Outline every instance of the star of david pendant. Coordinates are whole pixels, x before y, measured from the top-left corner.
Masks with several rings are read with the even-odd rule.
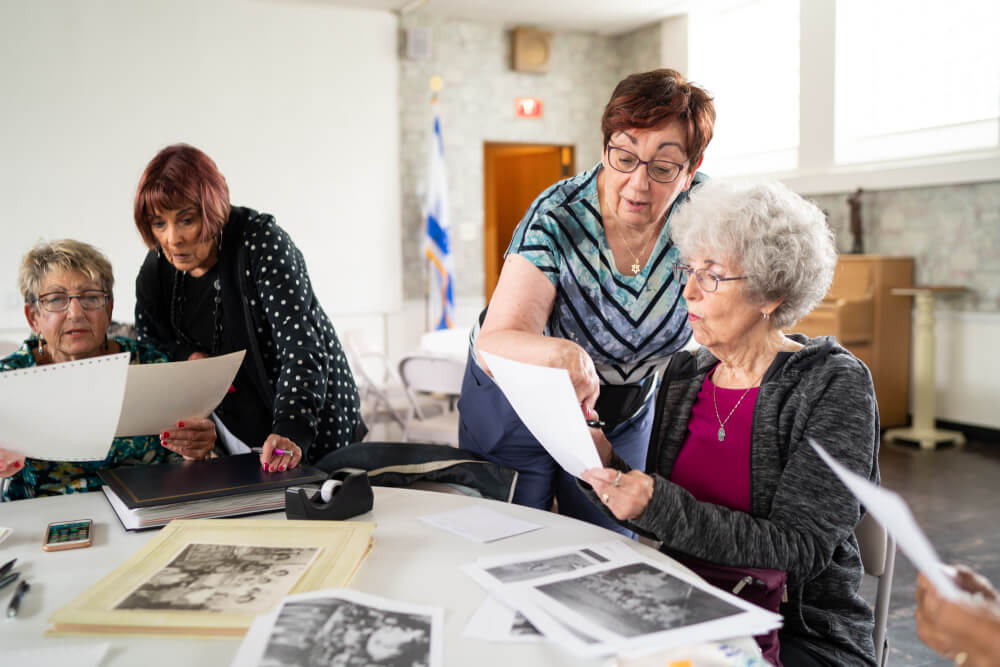
[[[631,266],[631,269],[634,275],[638,275],[638,274],[641,270],[641,266],[637,263],[633,263]]]
[[[726,436],[726,432],[723,426],[720,426],[720,427],[717,433],[718,441],[723,442]]]

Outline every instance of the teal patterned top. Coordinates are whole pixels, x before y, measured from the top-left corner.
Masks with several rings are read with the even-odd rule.
[[[108,457],[101,461],[75,462],[46,461],[27,458],[23,468],[10,478],[10,483],[5,494],[6,500],[16,500],[44,496],[95,491],[103,485],[97,472],[119,466],[180,461],[182,457],[160,446],[158,435],[114,438]],[[115,336],[113,340],[118,343],[122,351],[130,353],[132,363],[162,363],[168,361],[165,356],[151,347],[129,338]],[[0,372],[32,367],[37,365],[33,351],[37,346],[37,340],[29,339],[15,352],[0,360]]]

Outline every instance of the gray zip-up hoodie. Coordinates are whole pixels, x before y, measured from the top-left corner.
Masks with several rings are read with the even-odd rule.
[[[874,666],[873,611],[858,592],[864,573],[854,529],[863,512],[857,500],[808,444],[807,437],[813,438],[848,469],[877,483],[879,479],[877,456],[879,437],[878,411],[871,376],[866,366],[829,336],[811,339],[793,333],[788,337],[805,345],[799,352],[778,354],[762,381],[753,414],[750,462],[751,513],[747,513],[700,501],[668,478],[685,440],[692,407],[708,372],[719,362],[707,349],[676,354],[671,360],[658,393],[646,470],[655,480],[654,496],[642,514],[626,525],[663,542],[664,552],[685,554],[727,566],[780,569],[788,572],[788,602],[781,605],[784,623],[780,636],[794,636],[839,666]],[[628,464],[614,456],[612,467],[628,471]]]

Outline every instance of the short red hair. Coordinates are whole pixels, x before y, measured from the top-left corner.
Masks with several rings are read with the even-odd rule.
[[[648,72],[632,74],[621,81],[616,87],[604,111],[601,123],[605,147],[614,133],[635,129],[656,129],[675,118],[687,126],[686,151],[691,166],[698,165],[705,150],[713,135],[716,114],[713,99],[705,89],[689,82],[677,71],[670,69],[658,69]]]
[[[162,149],[146,166],[138,185],[134,206],[134,218],[136,226],[147,247],[152,248],[157,245],[151,229],[151,221],[157,212],[180,209],[193,205],[200,209],[203,224],[200,240],[204,242],[218,237],[229,216],[230,211],[229,190],[225,179],[212,159],[199,149],[186,144],[175,144]]]

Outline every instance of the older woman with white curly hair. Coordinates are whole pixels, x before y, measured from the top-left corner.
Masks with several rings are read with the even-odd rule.
[[[592,500],[628,527],[662,542],[662,549],[716,583],[750,573],[746,594],[762,581],[782,588],[772,606],[785,617],[781,631],[761,642],[766,656],[785,665],[875,665],[872,610],[857,592],[864,573],[854,530],[864,510],[808,443],[813,438],[847,468],[877,483],[878,414],[871,376],[866,366],[831,337],[810,338],[782,331],[811,310],[828,290],[837,260],[832,237],[821,210],[778,183],[735,184],[712,179],[699,188],[672,220],[671,232],[683,259],[673,269],[682,280],[694,336],[703,348],[673,355],[659,391],[645,472],[632,469],[614,453],[599,430],[592,432],[604,467],[585,472]]]

